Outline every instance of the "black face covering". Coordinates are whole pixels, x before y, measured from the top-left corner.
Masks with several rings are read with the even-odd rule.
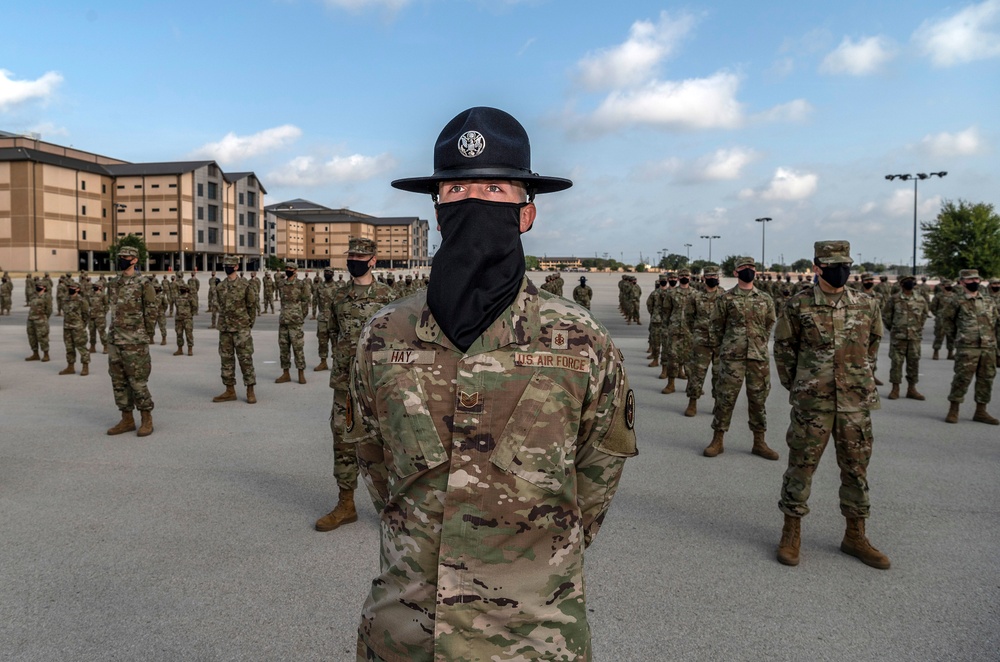
[[[706,278],[705,281],[706,286],[710,288],[716,288],[719,284],[719,279],[715,278]]]
[[[125,271],[129,269],[132,265],[131,258],[125,257],[119,257],[117,260],[118,271]]]
[[[874,282],[872,281],[865,281],[867,282],[863,282],[863,285],[864,289],[870,289],[874,287]]]
[[[953,287],[951,286],[945,286],[944,289],[949,292],[953,291]]]
[[[990,286],[990,290],[995,293],[998,292],[1000,292],[1000,286]]]
[[[969,292],[977,292],[980,287],[980,282],[970,282],[963,285]]]
[[[466,351],[515,299],[525,272],[524,256],[519,227],[520,211],[527,203],[501,203],[470,198],[464,200],[436,205],[438,222],[442,235],[442,243],[434,257],[434,277],[428,286],[427,303],[442,331],[460,350]]]
[[[737,275],[740,280],[745,283],[749,283],[753,282],[756,273],[754,269],[742,269],[737,272]]]
[[[369,271],[368,260],[347,259],[347,268],[352,277],[355,278],[361,277]]]
[[[847,282],[850,276],[850,266],[845,264],[834,264],[821,267],[822,273],[822,278],[830,285],[834,288],[839,288],[844,286]]]
[[[229,275],[233,274],[236,270],[236,266],[234,265],[226,265],[225,267],[224,265],[224,270],[227,275]]]
[[[907,280],[901,283],[901,288],[907,291],[911,291],[914,289],[916,282]]]
[[[677,285],[677,280],[676,280],[670,279],[672,280],[668,280],[668,283],[669,287],[676,287]]]
[[[284,271],[286,278],[290,279],[294,277],[296,272],[297,271],[289,270]]]
[[[690,279],[689,278],[681,277],[680,279],[679,277],[679,282],[681,285],[685,285],[689,283]]]
[[[331,273],[324,273],[324,280],[327,282],[332,282],[333,278],[333,274]]]

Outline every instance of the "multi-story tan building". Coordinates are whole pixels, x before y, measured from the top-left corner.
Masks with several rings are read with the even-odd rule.
[[[377,268],[410,268],[428,265],[428,221],[414,217],[380,218],[345,209],[334,210],[303,199],[296,199],[266,207],[265,227],[268,234],[265,246],[265,254],[285,260],[294,260],[305,268],[321,268],[329,265],[341,269],[346,268],[346,255],[349,237],[362,237],[374,239],[378,245]]]
[[[36,271],[111,270],[108,247],[117,238],[133,233],[144,238],[149,255],[144,270],[209,270],[220,268],[223,254],[239,254],[248,268],[259,267],[263,250],[263,199],[266,192],[253,172],[224,173],[214,161],[131,163],[53,144],[33,138],[0,132],[0,265],[9,270]]]

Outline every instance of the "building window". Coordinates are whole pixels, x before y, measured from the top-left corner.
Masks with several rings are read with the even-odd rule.
[[[82,232],[82,240],[86,241],[87,239],[87,232],[88,231],[84,230]]]
[[[199,230],[197,231],[198,235],[198,243],[204,243],[204,230]]]
[[[170,188],[176,188],[177,186],[177,184],[175,183],[171,183],[167,186]]]
[[[216,222],[219,220],[218,215],[218,207],[215,205],[208,205],[208,221],[212,222]]]
[[[257,216],[255,212],[248,212],[247,215],[248,222],[248,226],[253,227],[257,227],[257,222],[256,218]]]
[[[123,185],[117,185],[117,189],[120,190],[124,190],[125,186]]]
[[[252,207],[256,207],[256,192],[247,192],[247,204]]]
[[[133,210],[137,213],[141,213],[143,211],[142,208],[137,208]]]
[[[177,236],[177,232],[176,231],[172,231],[168,233],[170,234],[168,235],[173,236]],[[199,232],[201,232],[200,230]]]
[[[202,198],[204,194],[203,185],[202,183],[198,183],[197,186],[197,196]]]
[[[218,187],[217,183],[209,182],[208,185],[208,198],[213,200],[217,199]]]
[[[104,232],[102,234],[102,241],[107,241],[107,234],[108,233]]]
[[[158,208],[152,208],[151,212],[152,211],[153,213],[157,213],[161,210]]]
[[[104,184],[101,185],[101,190],[102,194],[106,193],[106,185]]]
[[[244,247],[245,243],[244,237],[245,236],[241,235],[239,237],[239,245],[240,247]]]
[[[200,220],[204,220],[204,208],[200,206],[197,209],[197,219]]]
[[[251,248],[256,248],[256,233],[249,232],[251,233],[247,233],[247,246]]]
[[[241,226],[245,225],[244,224],[244,215],[245,214],[241,213],[238,216],[238,224]]]
[[[243,203],[244,205],[244,194],[245,193],[241,192],[238,195],[238,203],[242,205]]]
[[[177,208],[176,207],[172,207],[168,209],[170,210],[168,211],[172,212],[176,212],[177,210]]]
[[[210,244],[218,244],[218,230],[215,228],[209,228],[209,233],[208,235]]]
[[[160,236],[160,232],[156,231],[154,231],[153,233],[152,231],[152,236]]]
[[[80,180],[81,190],[85,191],[86,189],[86,181],[84,180]]]
[[[135,184],[134,187],[134,189],[141,189],[142,187],[142,185],[140,184]]]
[[[81,215],[86,216],[87,214],[87,209],[86,205],[82,205],[81,208]]]
[[[102,208],[102,218],[107,218],[107,208]]]
[[[155,189],[160,187],[160,185],[158,184],[152,184],[150,187]]]

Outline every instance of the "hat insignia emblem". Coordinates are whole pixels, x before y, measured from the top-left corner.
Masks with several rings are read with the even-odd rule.
[[[458,149],[461,154],[468,158],[472,158],[482,154],[485,148],[485,138],[476,130],[464,132],[458,140]]]

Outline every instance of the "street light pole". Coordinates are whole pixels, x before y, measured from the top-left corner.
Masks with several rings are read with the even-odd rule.
[[[708,259],[710,263],[712,260],[712,240],[720,238],[722,237],[719,235],[701,235],[700,238],[709,240],[709,257]]]
[[[683,245],[686,247],[687,251],[687,259],[690,264],[690,249],[692,245],[693,244],[687,243]]]
[[[917,225],[918,181],[928,179],[935,176],[942,178],[948,174],[945,170],[939,172],[908,174],[893,174],[885,175],[886,180],[891,181],[898,179],[902,181],[907,181],[912,180],[914,184],[914,211],[913,226],[914,230],[913,241],[913,258],[912,273],[915,277],[917,273],[917,243],[918,223]]]
[[[765,259],[765,233],[766,223],[772,221],[773,219],[769,217],[761,217],[755,219],[755,222],[759,222],[762,226],[762,257],[761,262],[762,268],[766,271],[767,269]]]

